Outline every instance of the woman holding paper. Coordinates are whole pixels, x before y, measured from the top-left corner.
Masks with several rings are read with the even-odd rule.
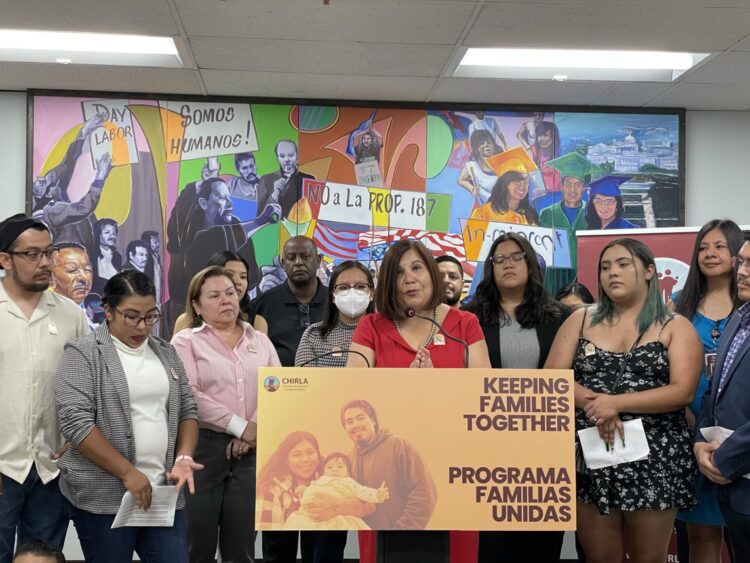
[[[197,273],[189,284],[186,311],[188,327],[174,335],[172,342],[185,365],[188,379],[197,400],[200,438],[194,457],[207,468],[196,477],[196,494],[187,501],[187,513],[191,563],[213,563],[218,549],[223,560],[235,563],[252,563],[254,559],[254,513],[256,453],[255,449],[258,395],[258,368],[264,366],[281,366],[278,356],[268,337],[240,319],[240,302],[232,272],[219,266],[210,266]]]
[[[444,293],[440,273],[433,257],[421,243],[406,238],[395,243],[386,253],[379,271],[378,284],[375,290],[375,303],[378,311],[361,319],[353,335],[351,349],[365,355],[370,367],[414,368],[420,369],[464,367],[464,346],[446,337],[447,333],[468,343],[468,368],[488,368],[490,364],[484,339],[476,317],[472,314],[448,306],[442,303]],[[447,533],[432,531],[402,531],[398,532],[377,532],[378,551],[391,563],[413,562],[417,552],[421,563],[443,562],[447,559],[449,538]],[[357,354],[350,354],[346,367],[367,367],[365,360]],[[422,523],[422,528],[427,526],[431,513]]]
[[[526,238],[511,232],[501,236],[494,241],[485,260],[483,277],[476,290],[474,298],[466,308],[478,316],[486,341],[492,368],[538,369],[544,365],[557,331],[568,316],[568,310],[548,295],[543,284],[543,276],[536,253]],[[540,563],[559,561],[564,532],[479,532],[479,563],[529,561]]]
[[[685,317],[670,314],[661,297],[653,254],[642,242],[623,237],[606,244],[599,258],[599,305],[578,310],[564,323],[557,336],[544,368],[575,370],[576,430],[594,434],[593,445],[583,450],[589,466],[597,459],[596,469],[584,468],[577,481],[578,515],[578,534],[588,560],[605,563],[622,561],[627,530],[627,550],[631,560],[638,562],[665,561],[675,516],[678,510],[689,510],[694,504],[693,482],[695,466],[691,450],[691,438],[683,410],[693,399],[702,363],[702,347],[693,327]],[[612,464],[606,456],[615,456],[623,462]],[[623,423],[629,424],[630,431],[624,431]],[[638,451],[649,451],[644,459]]]
[[[106,319],[93,334],[68,342],[57,375],[56,399],[61,430],[71,446],[60,460],[61,490],[70,503],[72,516],[86,561],[131,563],[135,551],[143,561],[153,563],[188,563],[188,552],[182,488],[185,482],[194,493],[193,471],[203,468],[191,459],[198,439],[197,410],[182,363],[171,345],[149,334],[160,318],[153,282],[144,274],[135,270],[126,270],[111,277],[105,284],[102,297]],[[152,503],[152,494],[162,498],[166,484],[179,490],[173,524],[142,527],[111,527],[125,494],[129,493],[138,508],[158,514]]]
[[[701,339],[704,356],[703,369],[694,400],[686,412],[691,429],[699,412],[704,394],[708,391],[720,338],[729,317],[739,305],[736,277],[732,267],[732,257],[737,255],[743,243],[743,231],[731,220],[712,220],[704,225],[697,235],[687,280],[682,290],[672,295],[669,305],[680,314],[690,319]],[[721,559],[724,521],[716,495],[695,491],[699,503],[692,511],[678,515],[678,519],[686,523],[690,563],[719,563]],[[678,538],[682,531],[678,527]]]

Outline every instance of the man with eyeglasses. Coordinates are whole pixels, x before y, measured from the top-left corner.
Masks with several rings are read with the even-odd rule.
[[[60,250],[53,245],[49,229],[42,223],[21,213],[0,221],[0,269],[6,271],[0,286],[0,407],[0,563],[11,563],[17,532],[20,545],[35,540],[43,540],[58,548],[62,548],[68,525],[67,511],[58,487],[58,471],[55,462],[64,451],[58,428],[55,400],[55,375],[65,342],[90,332],[84,311],[68,298],[47,290],[51,283],[53,262]]]
[[[321,259],[314,241],[306,236],[294,236],[287,241],[282,249],[281,264],[287,276],[286,282],[264,293],[251,303],[251,316],[255,314],[254,328],[267,334],[276,349],[282,366],[291,367],[295,365],[295,355],[304,331],[312,324],[323,320],[325,305],[327,297],[327,288],[319,280],[316,275]],[[297,532],[263,532],[263,562],[295,563],[297,552]],[[307,548],[305,535],[303,535],[303,554]]]
[[[559,172],[562,178],[562,199],[541,211],[539,218],[540,226],[565,230],[568,235],[568,245],[570,260],[570,268],[551,268],[549,273],[553,280],[549,280],[554,287],[559,287],[567,284],[575,278],[577,269],[577,249],[576,232],[587,229],[586,215],[583,197],[586,186],[590,183],[593,173],[599,170],[590,161],[577,153],[573,152],[547,162],[547,166]]]
[[[750,242],[745,242],[737,255],[731,259],[736,272],[738,298],[745,303],[730,317],[721,338],[710,388],[703,397],[700,413],[696,421],[694,433],[694,452],[701,473],[698,485],[705,493],[716,494],[730,536],[733,561],[750,561],[750,481],[747,477],[750,472],[750,353]],[[721,427],[729,436],[722,440],[704,436],[702,430],[710,427]]]

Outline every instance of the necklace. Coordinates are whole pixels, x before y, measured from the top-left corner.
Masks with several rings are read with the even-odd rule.
[[[432,318],[431,329],[423,345],[426,347],[433,339],[435,335],[437,319],[437,308],[434,308]],[[395,326],[400,336],[406,341],[406,338],[399,324],[398,320],[394,320]]]

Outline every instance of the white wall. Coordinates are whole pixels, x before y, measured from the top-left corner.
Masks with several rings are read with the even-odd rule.
[[[4,171],[0,182],[0,219],[25,210],[25,180],[26,158],[26,94],[15,92],[0,92],[0,170]]]
[[[749,222],[748,211],[750,207],[750,190],[747,183],[750,178],[750,144],[747,139],[750,132],[750,112],[688,112],[686,132],[686,226],[698,226],[714,218],[729,218],[742,225]]]

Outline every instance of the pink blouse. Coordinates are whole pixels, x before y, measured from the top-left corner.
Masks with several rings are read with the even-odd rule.
[[[183,363],[198,407],[199,426],[241,437],[249,421],[257,422],[258,388],[258,367],[281,365],[276,351],[268,337],[243,321],[244,333],[234,348],[230,348],[214,328],[206,324],[196,328],[182,330],[173,336],[172,343]]]

